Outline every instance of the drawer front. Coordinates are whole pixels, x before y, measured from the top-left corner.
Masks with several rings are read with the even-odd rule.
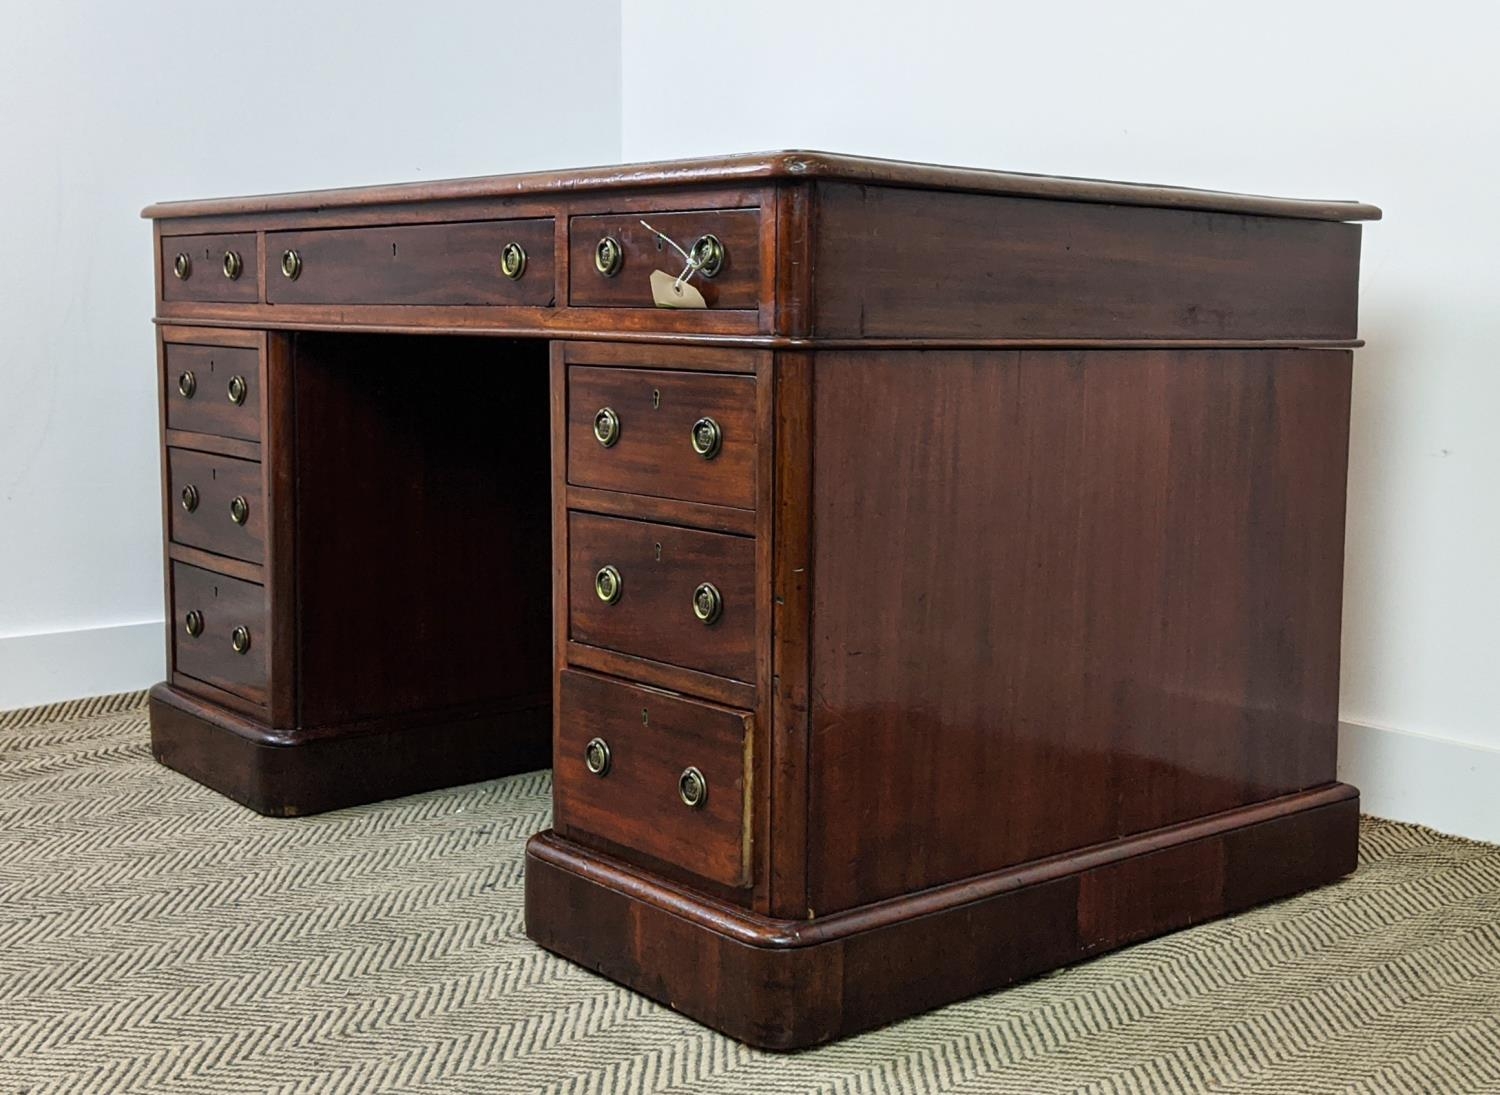
[[[260,299],[256,238],[253,233],[163,236],[161,242],[162,295],[165,301],[198,302],[255,303]]]
[[[568,481],[574,485],[751,509],[756,505],[756,414],[754,377],[572,365],[568,371]]]
[[[569,635],[573,641],[744,682],[754,682],[755,594],[755,541],[750,538],[574,512],[569,514]],[[710,623],[700,619],[696,610],[696,590],[706,582],[717,591],[720,610]],[[618,595],[611,603],[599,595],[598,574],[608,566],[618,575]]]
[[[166,418],[167,428],[259,442],[261,438],[261,364],[259,352],[255,349],[179,344],[166,344],[165,349]]]
[[[168,452],[170,504],[170,536],[174,542],[260,564],[264,559],[264,532],[265,518],[260,463],[171,447]],[[237,512],[245,515],[242,523],[234,519]]]
[[[698,273],[691,280],[712,310],[755,310],[760,304],[760,216],[757,209],[649,213],[627,213],[571,217],[569,227],[569,303],[574,306],[655,307],[649,277],[657,268],[676,277],[686,265],[681,255],[640,223],[644,220],[689,251],[700,237],[711,234],[719,240],[723,255],[719,272],[711,278]],[[596,263],[597,248],[605,238],[616,240],[621,258],[613,275],[602,273]]]
[[[267,237],[267,298],[270,303],[472,306],[551,306],[555,295],[553,218],[269,233]],[[506,276],[503,259],[510,244],[521,247],[525,260],[517,278]]]
[[[750,714],[575,671],[561,672],[554,761],[554,826],[570,838],[594,836],[721,884],[738,887],[750,883],[747,826],[748,759],[752,722]],[[700,786],[704,792],[695,807],[684,801],[684,773],[695,768],[702,782],[687,777],[689,796]],[[595,738],[604,745],[589,750]]]
[[[266,598],[263,586],[182,563],[172,563],[172,627],[174,668],[180,673],[208,683],[265,705],[268,695]]]

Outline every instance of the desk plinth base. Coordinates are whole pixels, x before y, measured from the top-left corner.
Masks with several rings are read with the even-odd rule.
[[[1355,869],[1358,834],[1358,792],[1347,784],[1332,785],[813,920],[790,921],[765,918],[687,890],[545,831],[530,840],[526,860],[526,932],[538,944],[752,1046],[780,1051],[810,1047],[1001,987],[1086,958],[1331,882]]]
[[[550,763],[550,702],[479,713],[410,716],[332,728],[278,742],[267,730],[251,720],[206,704],[164,683],[149,692],[152,755],[161,763],[266,816],[300,816],[547,767]]]

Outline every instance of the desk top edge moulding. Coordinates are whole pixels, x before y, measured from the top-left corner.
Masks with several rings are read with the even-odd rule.
[[[752,1045],[781,1050],[812,1046],[1338,878],[1355,868],[1359,792],[1335,779],[1349,387],[1357,330],[1361,225],[1377,207],[1010,173],[798,151],[153,205],[169,679],[151,691],[152,749],[161,762],[265,814],[297,815],[553,765],[553,824],[526,847],[526,932],[538,944]]]

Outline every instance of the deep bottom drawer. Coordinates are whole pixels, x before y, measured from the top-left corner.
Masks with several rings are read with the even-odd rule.
[[[739,887],[749,884],[748,761],[752,722],[750,714],[573,670],[561,672],[554,761],[554,826],[559,832],[585,843],[592,836],[726,886]]]
[[[267,609],[264,586],[182,563],[172,564],[172,625],[174,664],[176,671],[261,704],[268,703],[268,678],[265,625]]]

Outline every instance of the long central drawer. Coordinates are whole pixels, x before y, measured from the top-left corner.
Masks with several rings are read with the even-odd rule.
[[[553,218],[281,232],[267,234],[267,301],[272,304],[417,305],[490,306],[513,305],[550,306],[555,298]]]

